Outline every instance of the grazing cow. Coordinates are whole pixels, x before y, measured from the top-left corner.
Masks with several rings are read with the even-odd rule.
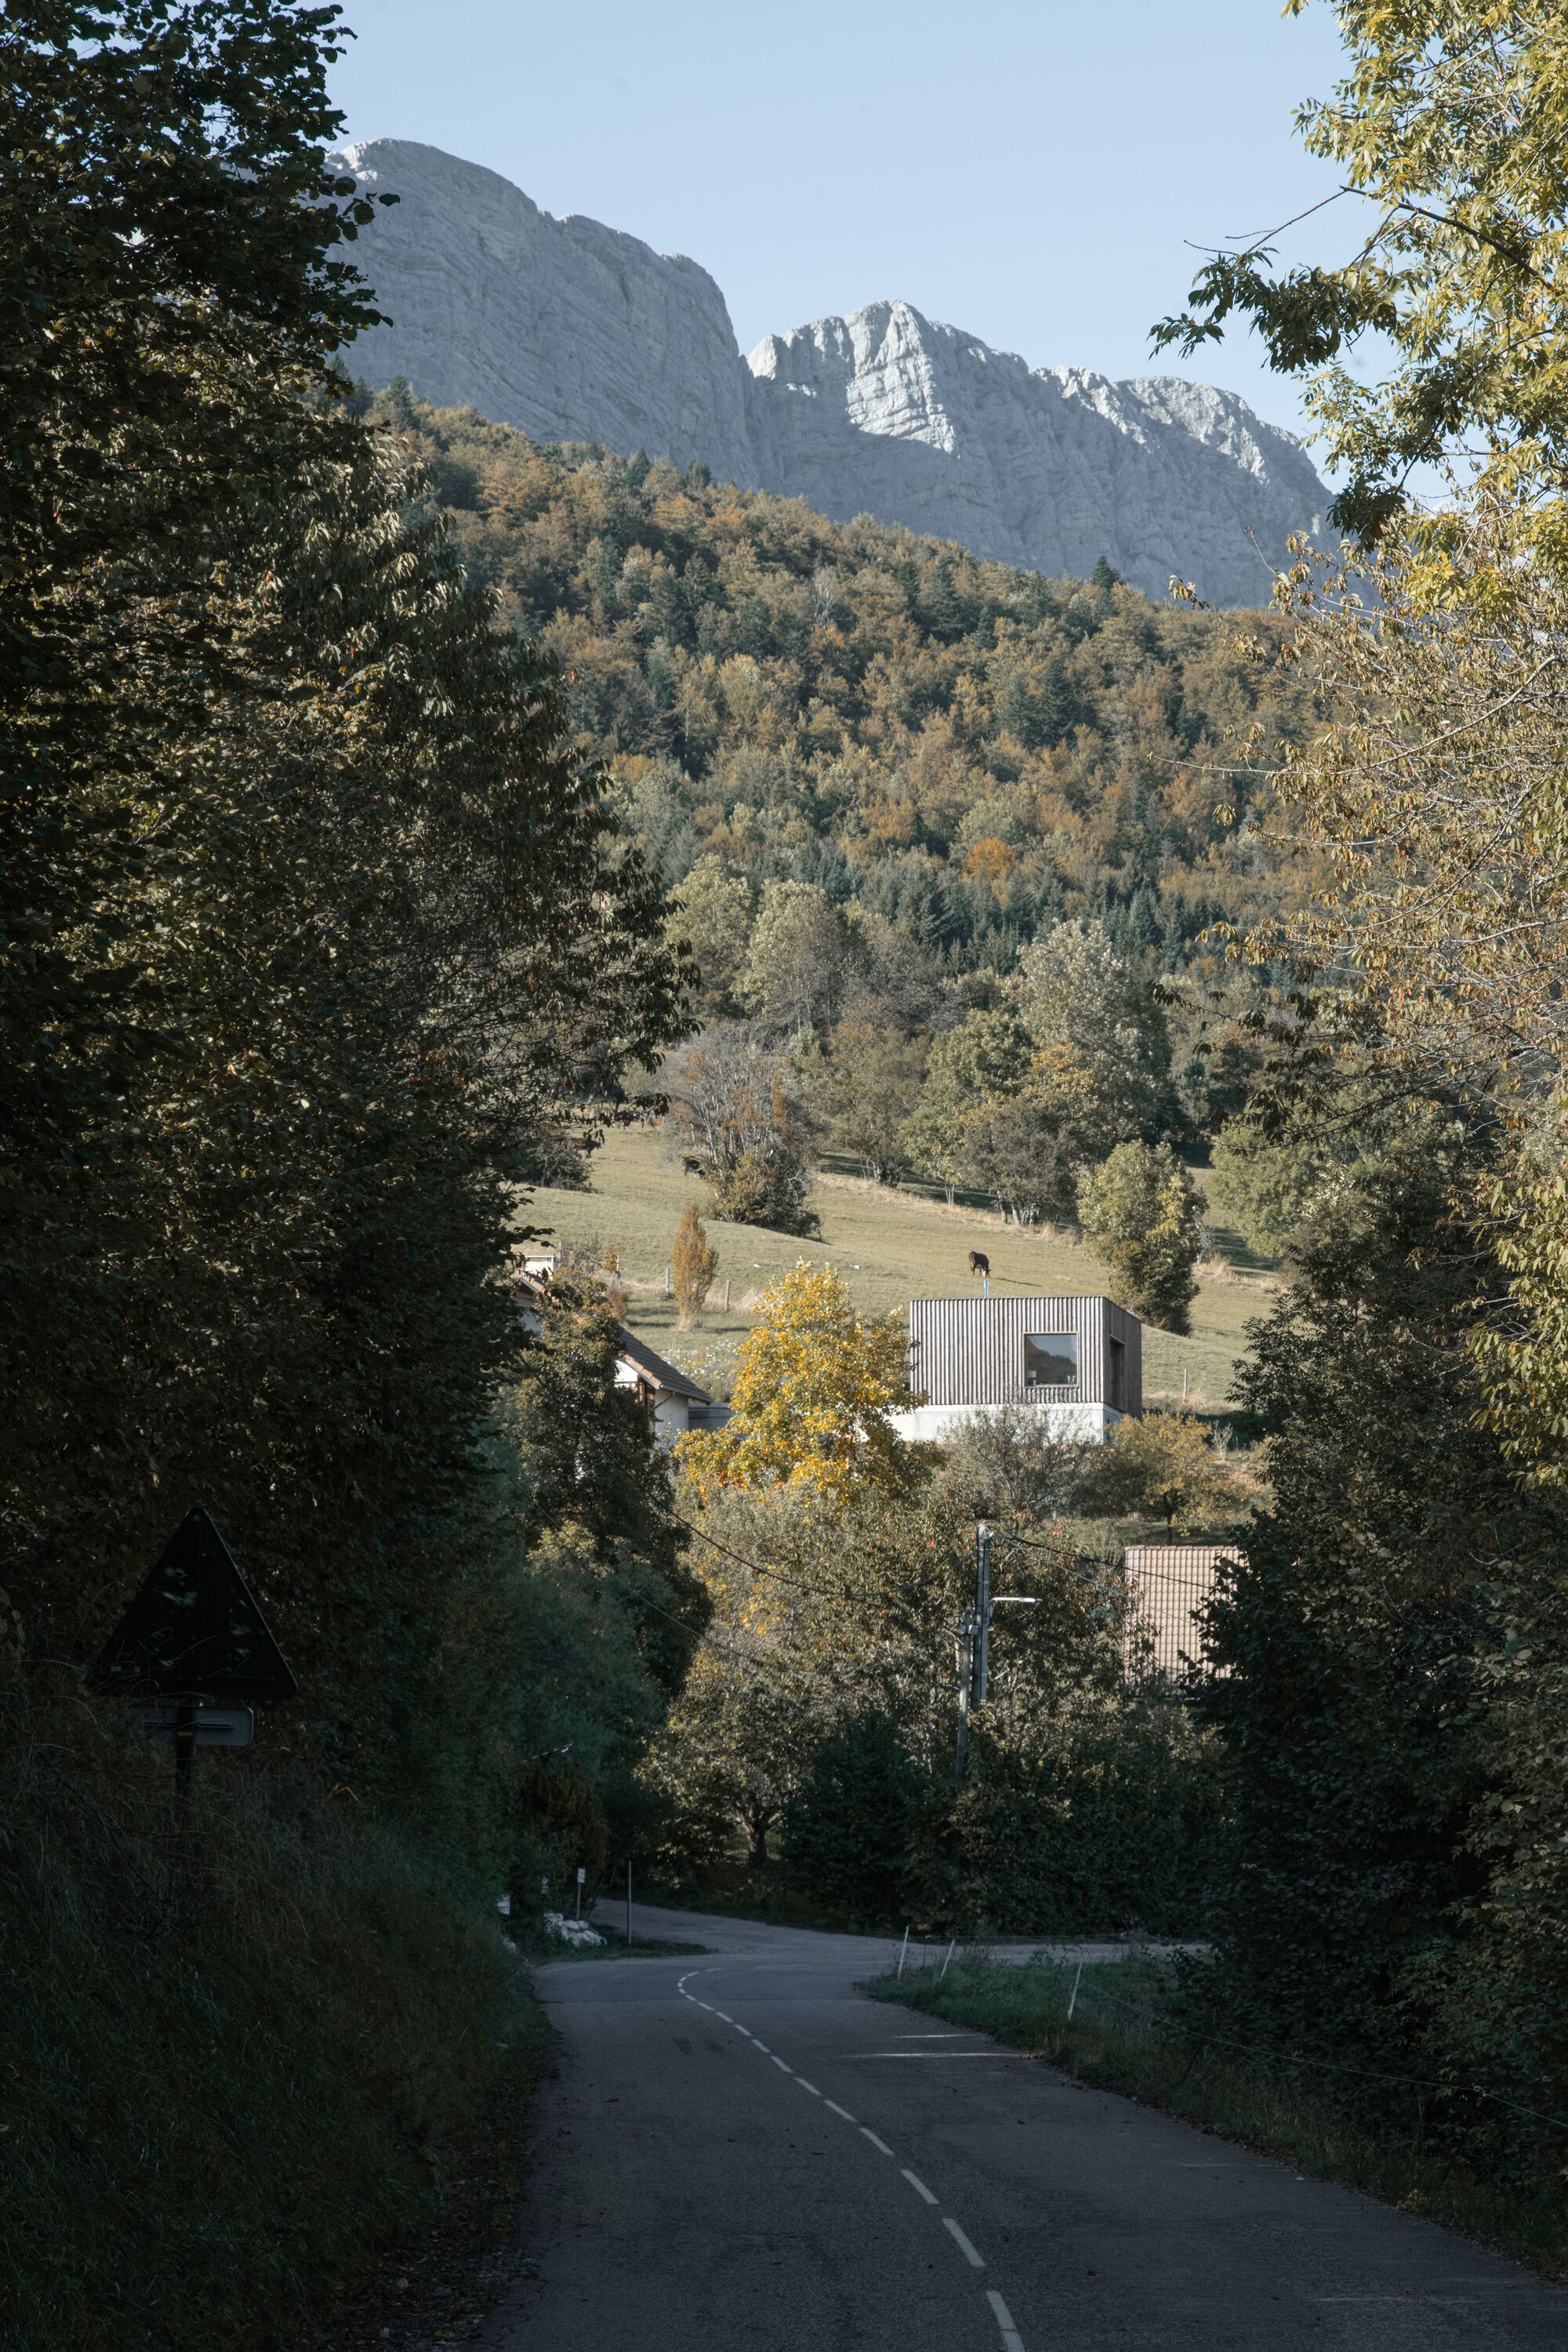
[[[991,1271],[989,1259],[986,1255],[973,1249],[968,1255],[968,1262],[971,1272],[988,1279]]]
[[[702,1162],[694,1157],[684,1156],[681,1160],[682,1172],[688,1175],[701,1178],[705,1172]]]

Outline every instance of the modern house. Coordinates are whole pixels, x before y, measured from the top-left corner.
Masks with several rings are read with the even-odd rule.
[[[943,1439],[963,1423],[1006,1407],[1042,1413],[1053,1438],[1102,1443],[1122,1419],[1142,1413],[1142,1321],[1105,1297],[989,1297],[913,1299],[909,1309],[910,1386],[925,1402],[891,1419],[901,1435],[917,1439]]]

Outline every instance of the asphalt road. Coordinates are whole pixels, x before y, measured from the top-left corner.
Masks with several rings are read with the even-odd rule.
[[[715,1946],[705,1958],[562,1962],[540,1970],[539,1988],[563,2039],[558,2071],[542,2091],[522,2235],[531,2268],[482,2339],[491,2352],[1568,2352],[1568,2292],[1428,2222],[1317,2181],[914,2011],[870,2002],[851,1989],[886,1961],[887,1944],[635,1907],[635,1931]]]

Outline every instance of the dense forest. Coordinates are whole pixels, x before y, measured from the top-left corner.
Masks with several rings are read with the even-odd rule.
[[[1022,945],[1065,915],[1102,919],[1117,947],[1184,970],[1215,917],[1245,915],[1267,884],[1258,825],[1281,740],[1300,738],[1304,697],[1275,660],[1282,633],[1271,618],[1156,608],[1100,565],[1086,583],[1020,572],[868,519],[838,526],[795,502],[714,485],[704,472],[582,446],[540,446],[469,411],[435,411],[399,386],[355,403],[426,466],[433,499],[470,574],[493,590],[506,621],[544,646],[563,667],[573,722],[617,782],[624,811],[671,887],[709,858],[758,887],[771,879],[812,882],[897,924],[946,977],[1008,970]]]
[[[1301,888],[1269,835],[1276,774],[1315,709],[1275,617],[1155,607],[1100,564],[1088,583],[1025,574],[867,520],[836,526],[794,502],[714,486],[703,471],[530,441],[468,411],[434,412],[403,384],[353,404],[424,470],[430,499],[470,573],[559,665],[582,751],[604,763],[626,835],[672,893],[668,935],[699,967],[691,1008],[704,1034],[664,1075],[725,1213],[795,1230],[812,1147],[845,1154],[884,1181],[905,1173],[990,1194],[1022,1219],[1077,1217],[1083,1180],[1120,1146],[1205,1150],[1267,1059],[1272,992],[1226,955],[1226,942]]]

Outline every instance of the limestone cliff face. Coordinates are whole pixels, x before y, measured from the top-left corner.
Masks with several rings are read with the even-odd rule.
[[[1216,604],[1261,604],[1289,531],[1320,527],[1328,496],[1301,446],[1227,393],[1174,378],[1107,379],[1078,368],[1036,369],[900,302],[882,302],[765,340],[742,362],[721,292],[699,265],[583,218],[553,219],[500,176],[413,142],[378,140],[347,151],[344,166],[369,186],[401,195],[363,235],[356,256],[394,322],[354,345],[350,364],[373,385],[400,374],[437,404],[469,404],[538,438],[600,441],[616,451],[704,461],[717,478],[798,498],[835,520],[866,512],[1025,568],[1083,575],[1102,552],[1124,577],[1158,598],[1178,576]]]
[[[737,343],[723,297],[710,276],[689,259],[658,256],[645,243],[584,217],[553,218],[501,176],[417,142],[380,139],[346,150],[341,161],[369,191],[396,193],[400,203],[379,212],[353,253],[395,323],[359,339],[346,357],[354,373],[379,389],[398,373],[436,405],[469,405],[540,440],[600,441],[617,453],[703,458],[717,478],[755,486]]]

